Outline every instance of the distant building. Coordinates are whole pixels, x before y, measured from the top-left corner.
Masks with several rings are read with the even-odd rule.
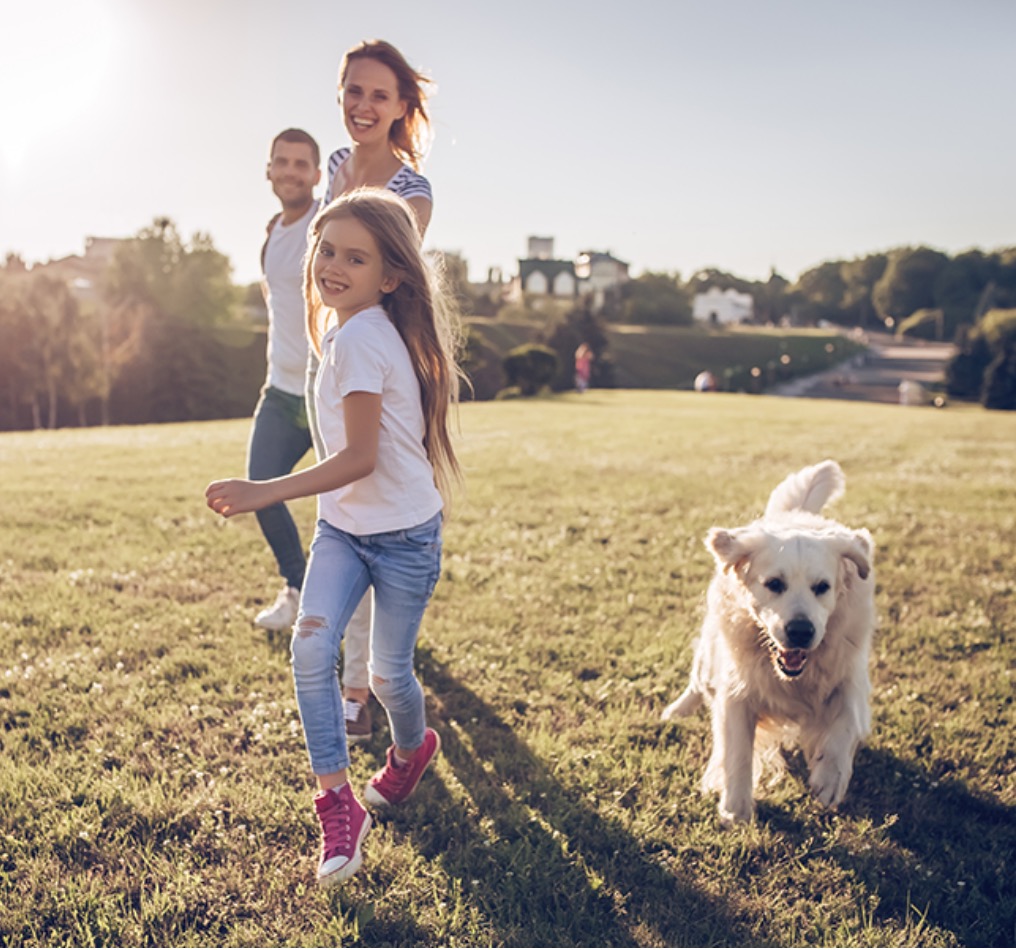
[[[44,273],[65,282],[72,292],[79,300],[93,302],[97,300],[101,294],[101,283],[103,274],[114,258],[118,246],[122,243],[122,239],[110,238],[87,237],[85,243],[85,252],[83,256],[73,255],[33,266],[31,271]]]
[[[754,318],[754,300],[750,294],[737,291],[732,288],[721,290],[716,287],[710,287],[704,292],[696,294],[693,300],[693,316],[695,320],[716,325],[725,325],[749,322]]]
[[[550,237],[530,237],[528,241],[528,257],[519,259],[518,290],[522,294],[560,298],[574,298],[577,294],[578,284],[574,261],[555,259],[553,255],[554,238]]]
[[[554,258],[554,238],[531,236],[528,240],[528,257],[518,259],[518,275],[513,282],[511,297],[517,300],[526,295],[539,298],[573,299],[592,294],[594,309],[602,306],[605,294],[629,280],[628,264],[607,253],[594,251],[582,251],[575,260]]]
[[[592,294],[593,308],[598,311],[603,305],[607,294],[620,288],[630,279],[628,263],[620,260],[608,252],[583,251],[577,256],[575,268],[578,281],[580,295]]]

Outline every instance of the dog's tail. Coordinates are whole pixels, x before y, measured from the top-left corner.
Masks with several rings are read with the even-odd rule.
[[[789,476],[775,488],[770,497],[765,512],[766,518],[797,510],[801,510],[819,514],[824,506],[840,497],[845,490],[845,477],[838,463],[828,459],[815,465],[807,467]]]

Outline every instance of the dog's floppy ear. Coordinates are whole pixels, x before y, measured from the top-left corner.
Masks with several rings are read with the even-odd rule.
[[[752,554],[757,546],[752,540],[757,540],[754,532],[744,529],[725,529],[713,527],[707,534],[705,541],[706,547],[710,550],[720,567],[726,570],[733,568],[739,563]]]
[[[871,558],[873,550],[873,543],[870,535],[867,530],[862,529],[840,539],[840,552],[843,557],[851,561],[856,565],[859,577],[863,580],[869,576],[871,569]]]

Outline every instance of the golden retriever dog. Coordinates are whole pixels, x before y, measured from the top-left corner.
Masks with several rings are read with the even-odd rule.
[[[870,732],[868,657],[875,626],[873,543],[867,530],[852,530],[820,514],[825,505],[842,496],[846,480],[837,462],[827,460],[788,476],[772,493],[762,518],[748,525],[732,529],[712,528],[704,541],[716,560],[716,571],[708,589],[706,612],[687,689],[663,712],[663,719],[692,714],[706,700],[711,708],[713,749],[702,783],[704,792],[719,792],[719,814],[724,825],[753,819],[754,788],[766,766],[782,767],[781,745],[799,744],[808,765],[810,789],[822,805],[834,808],[842,801],[852,774],[855,751]]]

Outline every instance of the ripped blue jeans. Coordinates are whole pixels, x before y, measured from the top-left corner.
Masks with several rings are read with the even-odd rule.
[[[302,589],[300,611],[293,632],[291,655],[296,695],[312,770],[317,775],[330,774],[349,767],[343,701],[337,671],[343,630],[369,586],[374,588],[374,614],[369,663],[372,691],[386,710],[394,742],[400,748],[415,749],[423,742],[425,726],[424,695],[414,671],[414,653],[420,623],[440,573],[442,545],[442,513],[410,529],[358,537],[319,520]]]

